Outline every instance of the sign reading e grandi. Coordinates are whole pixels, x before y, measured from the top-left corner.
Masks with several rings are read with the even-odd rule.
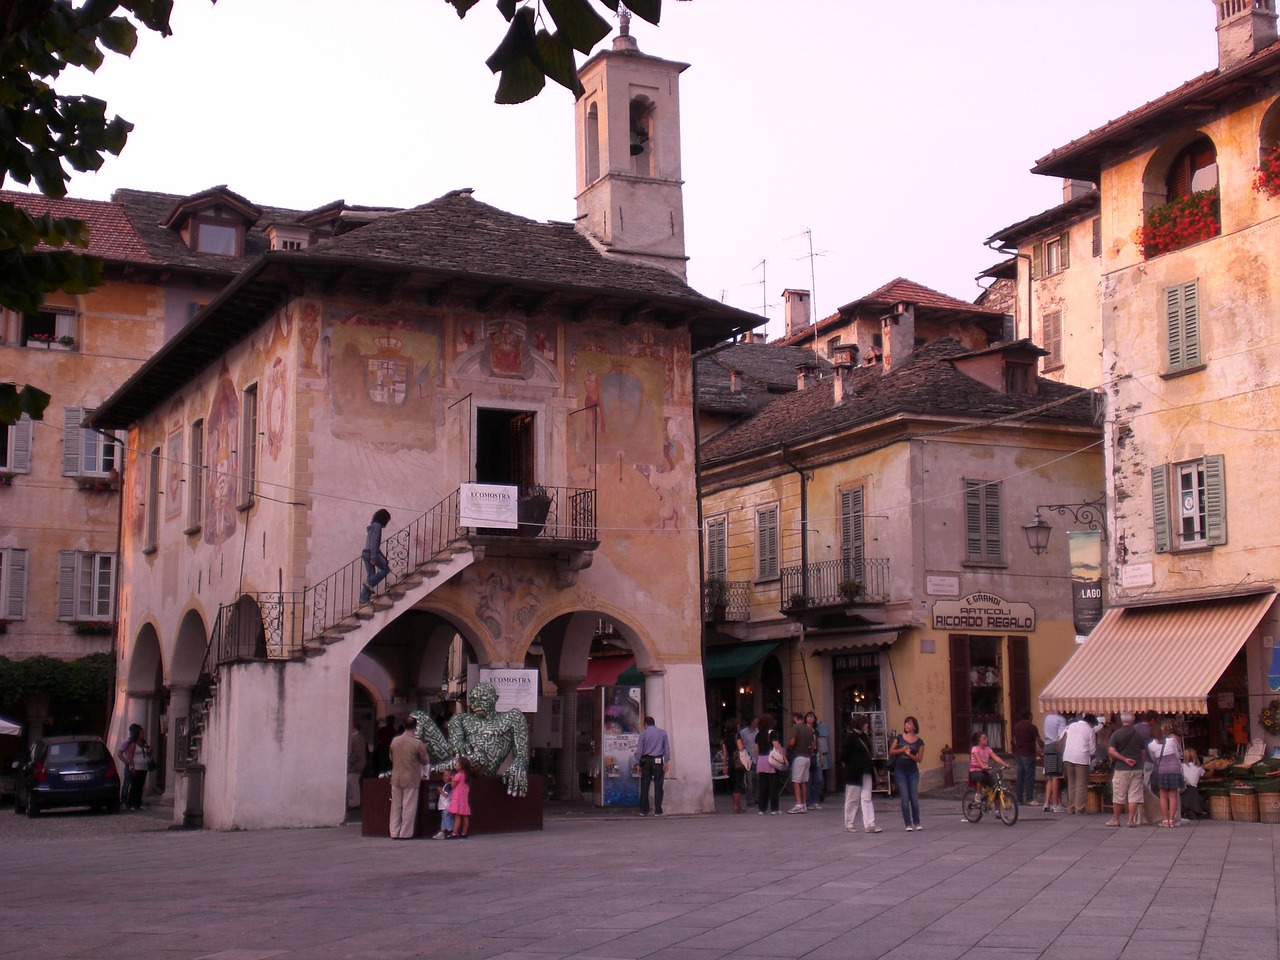
[[[1026,603],[1007,601],[999,596],[987,593],[972,593],[958,600],[936,601],[933,606],[932,616],[933,628],[939,630],[951,630],[958,629],[992,631],[1015,630],[1021,632],[1035,631],[1036,616],[1034,608]]]

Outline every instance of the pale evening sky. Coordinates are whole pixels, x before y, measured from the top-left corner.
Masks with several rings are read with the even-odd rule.
[[[1217,65],[1212,0],[667,0],[660,28],[632,20],[641,51],[691,64],[681,81],[684,194],[690,283],[704,294],[770,317],[769,335],[781,333],[781,290],[812,287],[819,316],[901,275],[969,301],[979,293],[973,276],[1000,258],[981,244],[995,230],[1061,202],[1061,182],[1028,173],[1036,158]],[[571,220],[574,215],[573,96],[553,83],[530,104],[502,107],[492,102],[496,79],[483,64],[506,27],[491,0],[483,0],[462,20],[441,0],[177,0],[170,39],[144,35],[131,60],[112,56],[96,77],[67,76],[59,91],[92,93],[137,126],[121,156],[71,181],[71,195],[103,199],[120,186],[188,194],[222,182],[256,203],[308,209],[339,198],[354,204],[414,206],[458,187],[473,187],[476,199],[533,219]]]

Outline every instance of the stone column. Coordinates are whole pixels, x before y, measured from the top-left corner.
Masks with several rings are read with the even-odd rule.
[[[580,796],[579,780],[576,752],[578,685],[585,677],[566,677],[558,678],[557,685],[562,705],[562,745],[557,758],[558,798],[562,800],[578,800]]]
[[[189,719],[192,687],[188,686],[176,686],[170,685],[169,690],[170,697],[168,710],[169,726],[167,741],[169,747],[166,765],[165,787],[163,797],[170,800],[174,799],[177,776],[176,770],[177,752],[179,746],[177,732],[180,720],[187,722],[188,737],[190,732]]]

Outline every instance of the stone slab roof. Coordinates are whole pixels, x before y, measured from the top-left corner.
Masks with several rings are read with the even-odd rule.
[[[778,446],[835,435],[869,425],[897,415],[909,414],[985,420],[1031,411],[1057,401],[1064,401],[1036,415],[1037,421],[1089,427],[1095,422],[1092,396],[1081,388],[1038,378],[1038,396],[1003,394],[958,371],[952,361],[971,353],[953,338],[941,338],[918,348],[907,362],[889,374],[878,364],[853,369],[844,400],[838,407],[834,402],[834,378],[829,377],[808,388],[778,398],[747,419],[710,438],[702,447],[703,465],[723,462]]]
[[[824,374],[830,371],[832,365],[809,348],[755,342],[734,344],[698,360],[698,403],[701,410],[718,413],[744,413],[757,410],[780,395],[797,390],[797,368],[803,364],[811,364]],[[739,389],[732,389],[731,377],[735,370],[741,375]]]

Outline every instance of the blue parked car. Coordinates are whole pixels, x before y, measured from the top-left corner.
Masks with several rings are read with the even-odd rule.
[[[15,813],[36,817],[41,810],[53,807],[88,806],[96,811],[104,809],[112,813],[118,812],[120,807],[121,783],[116,764],[107,746],[100,737],[87,735],[49,737],[31,746],[27,761],[15,763]]]

